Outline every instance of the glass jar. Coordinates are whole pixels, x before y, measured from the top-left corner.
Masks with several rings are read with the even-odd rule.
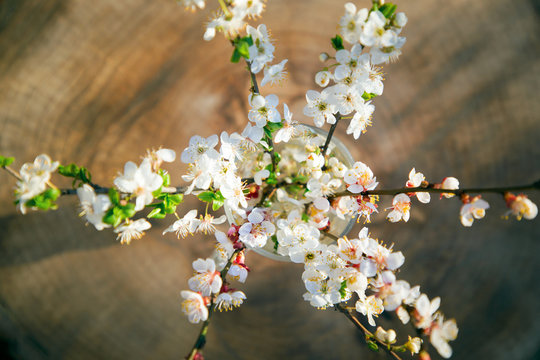
[[[335,237],[342,237],[349,233],[355,222],[355,218],[348,218],[342,219],[336,216],[330,216],[331,226],[329,232],[332,236],[327,235],[321,231],[320,243],[327,244],[335,243]],[[328,151],[328,155],[334,156],[348,168],[351,168],[354,164],[354,159],[345,145],[333,135]],[[275,248],[275,243],[270,237],[264,246],[259,248],[250,248],[260,255],[279,261],[291,261],[289,256],[285,256],[278,253]],[[329,133],[319,128],[308,125],[302,124],[295,127],[302,132],[309,132],[311,136],[320,137],[324,143]],[[275,144],[275,151],[281,154],[283,150],[289,147],[299,147],[304,146],[303,137],[294,137],[288,142]],[[229,208],[225,206],[225,213],[230,224],[240,224],[246,220],[237,219],[233,214]]]

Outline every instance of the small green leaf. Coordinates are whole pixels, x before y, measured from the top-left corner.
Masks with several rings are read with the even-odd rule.
[[[276,123],[272,122],[268,122],[265,127],[266,128],[272,133],[282,128],[283,127],[283,123],[282,122]]]
[[[331,39],[332,44],[333,48],[337,51],[343,49],[344,49],[343,40],[341,36],[340,35],[336,35],[335,37]]]
[[[166,215],[162,213],[162,208],[158,207],[157,207],[151,211],[147,216],[149,218],[164,218]]]
[[[340,294],[342,299],[344,299],[347,293],[346,290],[347,285],[347,281],[345,280],[341,282],[341,285],[339,291]]]
[[[182,203],[183,201],[183,194],[171,194],[173,195],[168,195],[169,199],[169,201],[172,203],[170,204],[178,205]]]
[[[5,167],[10,165],[14,162],[15,158],[13,157],[8,157],[0,156],[0,167]]]
[[[363,99],[367,101],[371,100],[372,99],[377,96],[379,96],[373,93],[370,93],[364,92],[362,96]]]
[[[233,51],[233,53],[230,60],[233,63],[238,63],[241,58],[241,56],[238,50],[235,48]]]
[[[162,186],[165,187],[169,186],[170,184],[170,174],[166,171],[162,169],[160,169],[159,174],[162,178],[163,179],[163,183]]]
[[[240,40],[236,46],[236,50],[237,49],[239,54],[243,57],[247,59],[249,59],[249,46],[248,42],[243,39],[241,41]]]
[[[397,8],[397,5],[390,3],[384,3],[379,9],[380,12],[387,18],[391,18],[392,16],[395,12]]]
[[[219,209],[224,205],[224,201],[222,200],[214,200],[212,203],[212,207],[213,211],[217,211]]]
[[[269,185],[276,185],[277,183],[277,179],[275,173],[271,173],[270,176],[264,181]]]
[[[377,343],[371,340],[367,340],[367,344],[370,349],[374,351],[378,351],[379,347],[378,347]]]
[[[272,235],[271,239],[274,243],[274,250],[277,251],[279,246],[279,243],[276,235]]]
[[[204,202],[210,202],[214,200],[215,199],[215,195],[214,192],[210,191],[206,191],[196,196],[200,199],[198,200],[200,200]]]
[[[113,188],[110,188],[109,190],[109,194],[108,194],[110,199],[113,205],[114,204],[119,204],[120,200],[120,196],[118,191]]]
[[[308,177],[304,175],[299,175],[295,176],[292,180],[294,182],[306,183],[308,181]]]
[[[114,208],[110,208],[104,216],[102,220],[105,223],[111,225],[115,227],[120,224],[121,220],[120,216],[114,212]]]
[[[135,205],[132,203],[128,203],[127,205],[117,207],[120,209],[122,217],[125,218],[130,218],[134,216],[136,212],[135,209]]]
[[[301,217],[304,222],[309,222],[309,216],[307,214],[303,213]]]

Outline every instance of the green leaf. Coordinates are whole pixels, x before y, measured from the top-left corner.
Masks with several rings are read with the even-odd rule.
[[[68,177],[76,177],[79,172],[79,167],[75,164],[73,163],[65,166],[61,165],[58,168],[58,173],[61,175]]]
[[[392,16],[395,12],[397,8],[397,5],[390,3],[386,3],[380,7],[379,10],[386,18],[391,18]]]
[[[113,205],[114,204],[119,204],[120,200],[120,196],[118,191],[113,188],[110,188],[109,190],[109,194],[108,194],[110,199]]]
[[[374,351],[378,351],[379,347],[378,347],[377,343],[371,340],[367,340],[367,344],[370,349]]]
[[[341,282],[341,285],[339,291],[340,294],[342,299],[345,298],[346,294],[347,294],[346,289],[347,285],[347,281],[345,280]]]
[[[277,183],[277,179],[275,173],[271,173],[269,177],[268,178],[264,180],[268,185],[276,185]]]
[[[299,175],[295,176],[292,180],[294,182],[306,183],[308,181],[308,177],[304,175]]]
[[[178,205],[182,203],[183,201],[183,194],[169,194],[168,197],[171,204]]]
[[[135,210],[135,206],[133,203],[129,203],[124,206],[118,206],[118,207],[121,212],[121,216],[124,218],[130,218],[134,216],[136,212]]]
[[[214,192],[210,191],[206,191],[196,196],[200,199],[198,200],[200,200],[204,202],[210,202],[214,200],[216,198]]]
[[[270,132],[271,133],[272,133],[282,128],[283,127],[283,123],[282,122],[276,123],[272,122],[268,122],[265,126]]]
[[[147,216],[149,218],[165,218],[166,215],[162,212],[162,208],[158,206],[150,212]]]
[[[367,101],[371,100],[372,99],[377,96],[379,96],[373,93],[370,93],[364,92],[362,96],[363,99]]]
[[[274,152],[274,155],[276,163],[277,165],[281,160],[281,156],[278,152]]]
[[[159,174],[162,178],[163,179],[163,183],[162,186],[165,187],[169,186],[170,184],[170,174],[166,171],[162,169],[160,169]]]
[[[216,211],[224,205],[224,201],[222,200],[214,200],[212,203],[212,207],[213,211]]]
[[[61,165],[58,168],[58,173],[63,176],[68,177],[74,178],[73,187],[75,187],[77,181],[81,181],[83,183],[91,183],[91,175],[89,171],[84,167],[80,167],[73,163],[65,166]]]
[[[304,222],[309,222],[309,216],[305,213],[303,213],[301,217]]]
[[[102,220],[105,223],[111,225],[115,227],[119,225],[121,223],[121,219],[119,215],[113,210],[116,208],[110,208],[104,216]]]
[[[335,37],[331,39],[332,44],[333,48],[337,51],[343,49],[344,49],[343,40],[341,36],[340,35],[336,35]]]
[[[238,63],[241,58],[241,56],[238,50],[235,48],[233,51],[233,53],[230,60],[233,63]]]
[[[236,46],[236,48],[241,56],[247,59],[249,59],[249,46],[248,42],[243,39],[241,40],[240,40]]]
[[[277,251],[279,246],[279,243],[276,235],[272,235],[271,239],[274,243],[274,250]]]
[[[5,167],[10,165],[14,162],[15,158],[13,157],[8,157],[0,156],[0,167]]]

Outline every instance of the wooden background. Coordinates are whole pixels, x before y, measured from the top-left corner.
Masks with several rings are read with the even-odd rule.
[[[209,12],[188,14],[171,0],[63,0],[1,0],[0,5],[0,154],[16,156],[18,166],[44,152],[63,162],[81,163],[93,171],[95,182],[108,185],[127,160],[137,160],[149,148],[162,145],[181,152],[191,136],[241,130],[246,122],[248,78],[242,66],[227,63],[232,49],[222,37],[208,43],[201,40]],[[433,181],[456,175],[464,187],[529,183],[540,177],[540,101],[540,4],[537,0],[399,1],[399,8],[408,13],[407,41],[400,61],[385,68],[385,92],[376,102],[374,126],[356,142],[340,128],[337,135],[351,147],[354,157],[370,165],[384,188],[402,185],[413,165]],[[12,205],[13,179],[0,172],[0,341],[2,359],[179,359],[189,350],[200,327],[189,324],[180,309],[180,290],[186,289],[193,259],[210,255],[213,241],[199,237],[180,240],[160,234],[171,220],[157,222],[142,240],[120,247],[111,231],[97,232],[78,218],[75,198],[61,198],[59,211],[18,215]],[[452,343],[456,359],[540,359],[539,275],[539,221],[500,220],[505,210],[501,198],[487,196],[492,206],[485,219],[466,229],[458,223],[459,201],[451,200],[414,205],[410,222],[390,225],[380,216],[369,226],[373,234],[402,250],[407,259],[401,277],[421,286],[430,297],[442,296],[442,311],[456,318],[460,329],[458,340]],[[317,311],[302,300],[301,266],[276,263],[252,253],[247,260],[253,270],[243,287],[249,299],[239,310],[214,316],[205,353],[208,359],[314,359],[386,358],[367,350],[361,336],[343,316],[332,311]],[[288,58],[289,79],[285,86],[269,89],[289,105],[301,121],[305,90],[315,88],[313,76],[322,65],[316,60],[320,51],[327,50],[343,8],[341,2],[332,0],[293,1],[271,0],[263,17],[276,39],[277,59]],[[176,180],[184,169],[178,162],[169,169]],[[370,0],[361,0],[359,6],[369,6]],[[531,198],[540,203],[538,192]]]

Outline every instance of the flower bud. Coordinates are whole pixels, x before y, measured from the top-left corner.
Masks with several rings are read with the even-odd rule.
[[[410,350],[412,355],[418,353],[420,350],[421,349],[422,339],[418,337],[411,338],[411,336],[408,337],[408,341],[405,345],[405,346],[409,352]]]
[[[325,52],[321,53],[320,52],[319,59],[322,62],[324,62],[328,60],[330,56]]]
[[[537,205],[532,202],[527,196],[523,194],[517,195],[517,196],[511,193],[505,193],[504,197],[508,207],[510,209],[509,213],[514,216],[519,220],[523,218],[530,220],[534,219],[537,215],[538,211]]]
[[[420,360],[431,360],[431,358],[428,352],[424,350],[419,353],[418,358]]]

